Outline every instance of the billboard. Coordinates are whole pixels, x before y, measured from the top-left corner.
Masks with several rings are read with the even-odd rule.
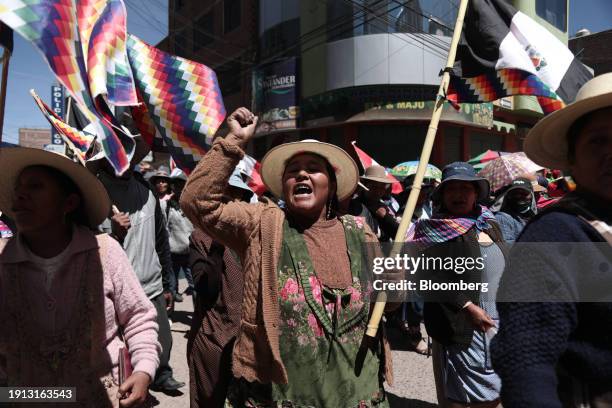
[[[59,85],[53,85],[51,88],[51,108],[53,112],[63,119],[65,111],[64,108],[64,90],[63,86]],[[56,145],[63,145],[64,143],[61,136],[54,127],[51,127],[51,144]]]
[[[300,116],[297,91],[297,59],[294,57],[258,67],[253,73],[253,111],[260,117],[256,133],[266,133],[278,130],[288,130],[297,128],[297,120]]]

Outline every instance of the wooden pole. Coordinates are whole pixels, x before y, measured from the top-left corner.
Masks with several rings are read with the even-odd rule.
[[[66,111],[63,119],[68,125],[70,122],[70,117],[72,101],[72,97],[70,96],[69,95],[65,102],[67,106],[66,107]]]
[[[6,47],[3,52],[2,61],[2,74],[0,96],[0,143],[2,142],[3,128],[4,117],[5,109],[6,93],[8,74],[9,63],[10,59],[11,53]]]
[[[411,221],[421,189],[421,186],[431,154],[440,118],[443,110],[446,93],[450,79],[450,74],[449,70],[453,67],[455,60],[457,47],[459,42],[466,10],[467,10],[468,0],[461,0],[448,55],[446,65],[437,96],[430,123],[425,140],[416,174],[411,190],[394,243],[390,257],[393,257],[401,252],[405,240],[405,236]],[[370,337],[376,337],[385,306],[387,297],[385,292],[379,292],[370,320],[367,327],[366,335]]]

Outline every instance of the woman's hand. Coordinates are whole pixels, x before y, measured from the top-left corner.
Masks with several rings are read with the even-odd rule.
[[[148,389],[151,379],[148,374],[139,371],[133,373],[119,388],[119,393],[118,397],[120,400],[120,407],[138,407],[144,403],[147,399],[148,393]]]
[[[475,328],[483,332],[487,332],[491,327],[495,327],[495,324],[491,317],[487,314],[485,310],[474,304],[471,303],[463,309],[469,316],[474,327]]]
[[[245,147],[254,135],[258,119],[254,114],[244,107],[240,107],[227,117],[227,122],[230,132],[227,137],[228,140],[233,141],[242,147]]]

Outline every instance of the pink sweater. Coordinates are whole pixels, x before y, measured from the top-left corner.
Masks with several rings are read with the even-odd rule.
[[[106,234],[96,235],[84,228],[76,228],[63,265],[55,274],[48,291],[45,286],[46,272],[28,259],[28,252],[23,241],[19,235],[7,241],[0,242],[0,384],[7,379],[5,362],[8,344],[6,333],[8,316],[2,314],[7,310],[7,295],[11,288],[7,284],[8,272],[16,268],[27,284],[21,286],[27,298],[31,303],[30,307],[40,330],[52,332],[57,328],[62,328],[74,313],[74,301],[78,294],[80,274],[78,270],[91,255],[99,254],[103,272],[104,310],[105,322],[99,322],[105,329],[105,337],[93,340],[105,348],[108,354],[99,358],[109,358],[113,366],[113,377],[118,380],[118,361],[119,349],[124,346],[119,334],[119,327],[122,327],[134,370],[146,373],[153,379],[159,363],[159,354],[161,347],[158,340],[155,308],[146,296],[135,275],[125,253],[118,243]]]

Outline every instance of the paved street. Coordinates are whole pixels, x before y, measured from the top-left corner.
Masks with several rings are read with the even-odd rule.
[[[402,345],[402,338],[396,330],[390,330],[389,335],[393,349],[393,358],[395,382],[393,387],[386,386],[390,402],[392,408],[432,408],[437,407],[431,359],[406,350]],[[186,340],[185,336],[188,330],[193,308],[191,297],[184,296],[184,302],[176,304],[172,328],[173,338],[173,347],[171,357],[171,365],[174,370],[175,378],[188,384],[189,377],[186,359]],[[158,407],[189,408],[188,385],[185,385],[180,395],[172,397],[156,392],[152,392],[157,401]],[[180,286],[183,291],[186,285],[185,280],[181,278]]]
[[[171,327],[173,339],[173,346],[171,354],[171,366],[174,372],[174,378],[178,381],[186,382],[185,386],[177,396],[169,396],[159,392],[151,392],[157,401],[157,406],[164,408],[189,408],[189,374],[186,357],[187,340],[186,335],[189,330],[193,309],[192,297],[183,295],[184,301],[180,303],[175,303],[175,310],[173,316],[173,323]],[[180,291],[185,291],[187,285],[185,279],[180,279],[179,284]]]

